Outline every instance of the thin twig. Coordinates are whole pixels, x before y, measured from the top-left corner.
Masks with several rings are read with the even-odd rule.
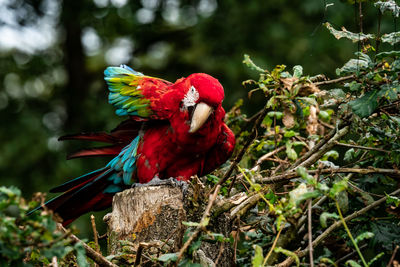
[[[356,251],[352,251],[352,252],[335,261],[335,264],[338,264],[343,261],[350,258],[358,252]],[[360,246],[360,250],[361,250],[368,246],[368,244],[362,244],[364,245]]]
[[[350,144],[341,143],[337,141],[336,140],[335,144],[340,146],[354,148],[366,150],[370,150],[382,152],[387,153],[391,153],[391,151],[385,150],[380,148],[370,147],[356,145]]]
[[[278,153],[286,148],[285,146],[281,146],[281,147],[267,153],[259,158],[254,166],[250,171],[254,171],[255,172],[260,170],[260,165],[265,161],[269,159],[271,159],[269,158],[277,153]],[[230,192],[232,187],[233,187],[236,180],[240,180],[243,178],[243,174],[239,173],[241,174],[237,174],[232,181],[228,190],[228,194]]]
[[[215,191],[216,187],[223,184],[224,183],[228,180],[231,174],[236,167],[236,166],[240,161],[244,155],[251,144],[257,136],[257,130],[258,128],[261,124],[268,110],[265,106],[263,110],[261,113],[260,113],[252,129],[252,131],[250,135],[247,139],[247,141],[244,145],[231,164],[229,169],[213,188],[209,191],[211,192]]]
[[[225,244],[222,242],[221,241],[218,254],[216,259],[214,263],[215,263],[215,266],[218,266],[218,263],[221,257],[223,252],[225,249]]]
[[[268,253],[264,259],[263,264],[264,267],[265,265],[266,264],[274,249],[276,245],[280,235],[283,229],[284,228],[282,224],[281,223],[280,228],[274,241]]]
[[[140,243],[136,253],[136,259],[135,257],[134,267],[139,266],[140,264],[142,254],[143,250],[143,245],[144,244]]]
[[[175,262],[176,266],[177,266],[179,262],[190,245],[208,223],[210,215],[210,211],[221,187],[220,185],[217,185],[212,195],[210,195],[208,204],[204,212],[201,220],[199,224],[196,228],[192,235],[189,238],[184,244],[180,251],[179,250],[177,261]]]
[[[311,149],[306,153],[302,156],[294,163],[288,168],[288,170],[292,170],[294,169],[303,162],[315,153],[329,141],[337,135],[336,130],[336,128],[331,131]],[[341,122],[338,122],[339,126],[340,126]]]
[[[399,170],[391,169],[375,168],[371,167],[369,168],[330,168],[319,170],[309,170],[308,173],[310,174],[314,174],[319,171],[320,171],[321,174],[334,173],[348,173],[369,174],[376,173],[390,175],[399,176],[400,178],[400,172]],[[278,182],[284,180],[292,179],[301,176],[294,171],[292,171],[283,174],[259,179],[255,179],[259,182],[266,183],[273,183]]]
[[[119,267],[108,260],[102,255],[94,250],[85,243],[79,239],[79,238],[72,234],[70,234],[70,238],[72,239],[72,243],[74,244],[81,243],[87,253],[85,254],[100,266],[103,267]],[[68,230],[63,227],[59,222],[57,225],[60,230],[67,234]]]
[[[307,158],[307,159],[297,165],[296,169],[298,166],[307,167],[311,166],[313,164],[319,159],[334,146],[336,141],[340,139],[347,134],[349,130],[349,126],[346,126],[340,130],[328,141],[314,153]]]
[[[312,235],[312,199],[309,199],[308,204],[308,232],[309,250],[309,256],[310,266],[313,267],[314,267],[313,252]]]
[[[98,234],[95,222],[95,218],[93,214],[92,213],[90,217],[91,221],[92,229],[93,229],[94,241],[96,246],[96,250],[99,254],[100,252],[100,247],[98,241]]]
[[[57,257],[55,256],[53,256],[52,259],[52,263],[49,265],[53,267],[58,267]]]
[[[336,207],[341,221],[346,231],[354,246],[361,260],[365,267],[368,267],[368,265],[365,260],[359,248],[350,231],[350,230],[347,225],[345,220],[344,219],[341,211],[340,208],[338,201],[335,201]]]
[[[381,198],[360,210],[358,210],[344,218],[345,223],[346,222],[358,217],[364,214],[370,210],[380,205],[386,201],[387,197],[386,196],[382,198]],[[315,247],[316,247],[335,230],[342,225],[342,221],[339,220],[334,223],[320,235],[312,242],[314,248]],[[297,254],[299,258],[303,257],[308,254],[308,246],[307,248],[303,250],[296,253]],[[280,264],[286,263],[285,267],[286,266],[290,266],[290,265],[294,260],[290,257]],[[398,189],[389,194],[390,195],[395,195],[400,193],[400,189]],[[284,266],[279,264],[278,264],[278,266]]]
[[[392,264],[396,254],[399,248],[399,244],[398,246],[397,244],[393,252],[390,260],[387,266],[388,267],[390,267]]]
[[[237,217],[236,222],[237,220],[237,230],[235,234],[234,241],[234,262],[236,262],[237,258],[237,247],[240,231],[240,217]]]
[[[350,76],[341,77],[337,79],[330,80],[318,82],[314,83],[314,85],[318,86],[330,84],[334,84],[342,82],[356,78],[355,77],[355,75],[348,75]]]

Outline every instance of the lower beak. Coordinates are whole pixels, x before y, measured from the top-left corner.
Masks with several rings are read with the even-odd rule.
[[[204,125],[208,118],[211,114],[213,110],[210,106],[202,102],[196,105],[193,114],[191,121],[189,132],[189,133],[193,133],[195,132]]]

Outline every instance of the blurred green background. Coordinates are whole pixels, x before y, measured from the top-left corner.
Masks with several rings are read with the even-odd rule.
[[[14,185],[20,188],[26,198],[30,198],[33,192],[40,191],[45,192],[54,186],[105,164],[108,159],[81,159],[65,161],[66,154],[83,146],[79,143],[63,143],[56,141],[59,136],[70,133],[110,130],[123,119],[116,116],[112,107],[107,102],[107,92],[103,77],[103,70],[109,65],[127,64],[136,70],[151,76],[159,77],[172,81],[195,72],[205,72],[219,79],[225,89],[226,97],[224,105],[227,110],[240,98],[245,98],[245,111],[252,115],[265,103],[262,95],[254,94],[251,99],[247,98],[247,89],[242,86],[242,81],[256,76],[242,64],[243,54],[249,54],[256,63],[269,69],[278,64],[285,64],[290,68],[297,64],[303,65],[305,73],[312,75],[324,73],[331,78],[335,77],[335,69],[343,65],[358,49],[357,45],[345,40],[335,40],[321,24],[327,20],[337,28],[343,26],[352,31],[357,31],[357,16],[353,5],[338,1],[302,0],[259,0],[245,1],[223,0],[145,0],[139,1],[117,0],[84,0],[80,1],[40,0],[0,0],[0,139],[0,173],[1,185]],[[365,32],[376,32],[378,11],[369,3],[365,3],[364,26]],[[386,16],[381,32],[396,30],[393,18]],[[86,217],[77,222],[78,228],[85,230]]]

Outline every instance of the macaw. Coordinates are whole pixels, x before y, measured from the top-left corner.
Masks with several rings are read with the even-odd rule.
[[[113,195],[137,183],[144,184],[155,178],[162,179],[173,177],[180,181],[188,181],[192,175],[202,176],[209,173],[226,161],[232,154],[235,144],[235,136],[224,122],[225,112],[221,104],[224,98],[224,90],[218,80],[204,73],[196,73],[172,83],[162,79],[146,76],[125,65],[118,67],[108,67],[104,72],[109,91],[108,101],[116,108],[116,115],[129,117],[109,133],[85,133],[61,137],[60,140],[84,140],[102,142],[112,144],[107,146],[82,150],[72,154],[68,158],[96,156],[110,156],[114,157],[106,166],[69,181],[50,190],[50,192],[64,192],[60,195],[44,204],[63,219],[63,225],[67,225],[84,213],[106,209],[111,206]]]

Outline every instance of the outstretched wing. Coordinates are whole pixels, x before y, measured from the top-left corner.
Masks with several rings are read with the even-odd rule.
[[[173,83],[160,79],[146,76],[139,72],[137,72],[125,65],[121,65],[120,67],[109,67],[104,71],[106,81],[109,88],[109,103],[116,107],[116,114],[120,116],[128,115],[137,120],[160,119],[165,119],[169,116],[168,112],[164,112],[161,101],[164,95],[171,90],[170,87]]]

